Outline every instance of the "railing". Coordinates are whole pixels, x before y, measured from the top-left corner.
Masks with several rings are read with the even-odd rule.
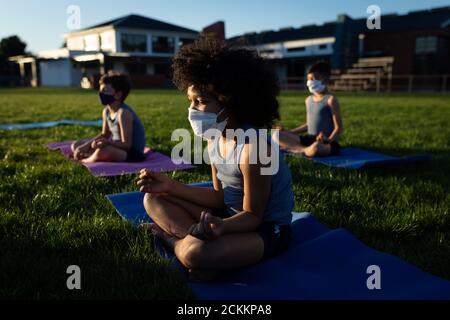
[[[339,75],[331,76],[329,86],[332,91],[360,91],[383,92],[406,92],[410,93],[417,92],[450,92],[450,74],[438,75],[399,75],[363,74],[354,74],[342,77]],[[306,77],[290,77],[280,83],[283,90],[297,90],[306,88]]]

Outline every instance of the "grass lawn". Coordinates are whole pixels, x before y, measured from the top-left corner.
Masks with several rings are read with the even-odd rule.
[[[194,298],[181,275],[169,269],[168,264],[154,252],[151,237],[137,231],[120,219],[103,195],[136,190],[136,176],[93,178],[85,168],[67,161],[57,152],[49,152],[41,146],[50,142],[94,136],[99,128],[72,126],[61,126],[48,129],[0,131],[0,296],[20,298]],[[366,244],[376,249],[394,254],[432,274],[450,279],[450,125],[450,95],[358,94],[339,94],[345,126],[343,144],[363,147],[396,155],[427,152],[433,155],[432,163],[397,167],[356,171],[330,168],[292,157],[288,158],[293,177],[296,202],[295,211],[310,211],[323,223],[332,228],[342,227],[350,231]],[[8,123],[70,119],[94,120],[100,117],[101,109],[94,91],[55,89],[0,89],[0,123]],[[175,144],[169,139],[173,128],[190,127],[187,118],[188,101],[183,95],[174,91],[133,91],[128,100],[143,120],[150,146],[168,155]],[[306,93],[288,92],[280,96],[282,121],[287,127],[293,127],[305,119],[304,104]],[[194,170],[169,173],[173,177],[186,183],[210,180],[209,167],[205,165]],[[69,291],[66,287],[66,268],[73,264],[81,266],[82,290]]]

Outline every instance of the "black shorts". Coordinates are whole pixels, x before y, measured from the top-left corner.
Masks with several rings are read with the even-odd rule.
[[[280,253],[288,249],[292,239],[292,230],[291,225],[279,225],[274,222],[268,221],[263,221],[256,231],[262,239],[264,244],[264,250],[262,260],[265,260],[275,256]],[[226,209],[212,209],[211,213],[215,216],[222,218],[222,219],[230,217],[230,215]]]
[[[131,150],[127,152],[127,157],[126,162],[142,162],[145,158],[145,157],[144,153],[136,150],[137,149],[132,148]]]
[[[299,136],[300,144],[303,146],[309,146],[315,142],[316,140],[316,136],[314,135],[301,135]],[[331,150],[330,155],[334,155],[338,154],[341,147],[340,146],[338,142],[335,141],[326,143],[324,144],[330,144],[331,148]]]
[[[275,222],[266,221],[261,223],[260,227],[258,228],[257,232],[263,240],[264,246],[264,251],[262,261],[273,257],[287,250],[292,240],[292,230],[291,225],[277,225]]]

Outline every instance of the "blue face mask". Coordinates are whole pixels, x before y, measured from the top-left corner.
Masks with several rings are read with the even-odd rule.
[[[108,105],[112,104],[116,99],[115,100],[114,96],[106,94],[102,92],[99,92],[99,100],[101,104],[105,106]]]

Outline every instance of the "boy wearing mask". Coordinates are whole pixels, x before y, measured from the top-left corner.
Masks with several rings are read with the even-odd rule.
[[[339,152],[340,146],[338,141],[343,131],[343,125],[340,110],[340,106],[336,97],[328,91],[327,84],[328,84],[331,72],[330,65],[326,62],[321,61],[314,64],[308,69],[307,76],[307,86],[311,94],[305,101],[307,118],[305,123],[296,128],[289,131],[284,129],[280,130],[279,139],[279,143],[280,147],[292,153],[303,154],[309,157],[335,155]],[[307,131],[306,135],[298,135]]]

